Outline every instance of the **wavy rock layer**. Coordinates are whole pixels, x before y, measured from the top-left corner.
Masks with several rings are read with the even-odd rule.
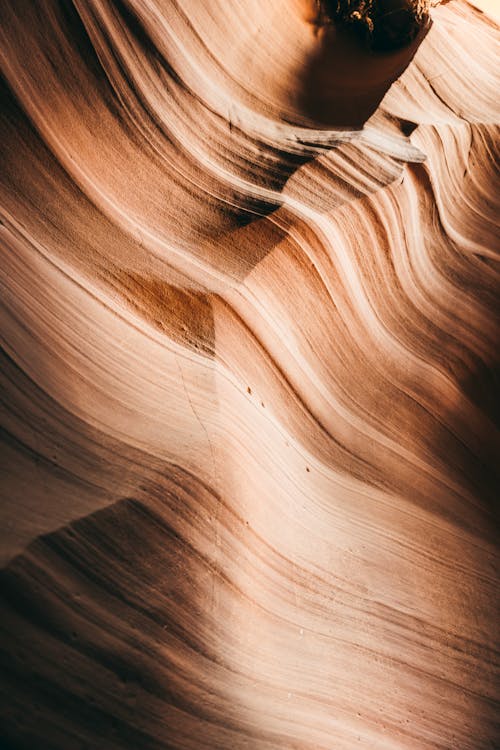
[[[317,28],[305,3],[148,0],[1,3],[0,31],[2,70],[1,158],[3,499],[2,504],[2,747],[18,748],[349,750],[353,748],[475,750],[498,746],[498,551],[494,510],[498,483],[498,293],[498,27],[463,1],[436,8],[433,27],[411,49],[374,59],[338,30]]]

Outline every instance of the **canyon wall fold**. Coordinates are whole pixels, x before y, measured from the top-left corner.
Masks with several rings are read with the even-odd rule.
[[[499,28],[491,17],[462,0],[440,5],[411,47],[376,56],[344,30],[320,25],[306,0],[245,1],[199,0],[0,1],[0,221],[2,478],[0,599],[2,747],[31,750],[354,750],[488,750],[499,746],[498,470]]]

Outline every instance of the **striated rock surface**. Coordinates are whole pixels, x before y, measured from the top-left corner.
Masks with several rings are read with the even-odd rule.
[[[78,0],[2,1],[0,7],[1,114],[0,118],[2,503],[0,513],[1,747],[31,750],[353,750],[487,750],[500,744],[498,608],[498,215],[499,31],[493,17],[460,0],[439,6],[411,46],[376,55],[344,29],[318,21],[314,5],[304,0]]]

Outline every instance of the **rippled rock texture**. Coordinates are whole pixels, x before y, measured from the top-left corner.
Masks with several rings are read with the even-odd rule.
[[[346,29],[323,23],[314,4],[298,0],[1,0],[0,20],[2,82],[0,203],[2,344],[1,671],[2,747],[31,750],[355,750],[484,750],[498,747],[498,551],[495,502],[498,489],[498,213],[499,31],[492,18],[460,0],[439,6],[411,46],[376,54]]]

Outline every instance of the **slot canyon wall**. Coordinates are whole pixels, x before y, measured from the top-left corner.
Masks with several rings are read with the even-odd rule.
[[[307,0],[1,0],[0,5],[0,155],[2,496],[0,522],[1,747],[12,750],[488,750],[499,747],[498,468],[498,219],[499,27],[492,14],[459,0],[434,7],[431,21],[407,47],[376,54],[348,28],[322,23]]]

